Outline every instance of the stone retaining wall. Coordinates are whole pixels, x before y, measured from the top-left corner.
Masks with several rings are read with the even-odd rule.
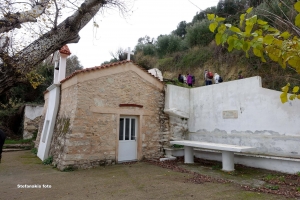
[[[43,106],[39,105],[27,105],[26,104],[24,113],[23,132],[23,139],[30,139],[38,132],[39,124],[41,120],[42,110],[43,110]]]

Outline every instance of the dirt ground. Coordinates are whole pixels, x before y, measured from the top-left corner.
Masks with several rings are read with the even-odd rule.
[[[196,184],[189,180],[195,176],[191,173],[183,173],[151,164],[150,162],[139,162],[131,164],[119,164],[112,166],[100,166],[96,168],[88,170],[79,170],[68,172],[62,172],[50,166],[43,165],[41,161],[33,154],[29,151],[20,151],[16,152],[4,152],[2,162],[0,165],[0,199],[8,200],[17,199],[73,199],[127,199],[228,199],[232,200],[251,199],[261,199],[265,200],[270,199],[287,199],[283,196],[242,190],[238,183],[233,182],[227,183],[208,183]],[[25,184],[39,186],[42,188],[22,188]]]

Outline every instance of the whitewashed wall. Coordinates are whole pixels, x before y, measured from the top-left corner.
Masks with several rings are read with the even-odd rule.
[[[172,85],[167,85],[165,97],[165,109],[164,111],[170,115],[176,116],[184,118],[189,118],[190,102],[190,89],[188,88],[180,87]]]
[[[216,128],[227,132],[242,131],[249,131],[253,132],[258,131],[269,131],[274,134],[278,133],[280,135],[300,136],[300,129],[297,125],[300,121],[300,101],[296,100],[288,103],[282,104],[279,97],[282,92],[279,92],[267,89],[261,87],[261,78],[257,76],[257,77],[248,78],[214,85],[190,89],[191,99],[189,127],[191,132],[195,132],[202,129],[206,129],[208,131],[212,131]],[[224,119],[223,115],[223,111],[231,111],[229,110],[237,111],[239,116],[235,119]]]
[[[190,140],[205,141],[241,145],[254,146],[257,150],[250,152],[255,154],[279,156],[300,158],[300,130],[299,126],[300,120],[300,101],[297,100],[282,104],[279,97],[281,93],[279,92],[267,89],[261,87],[261,77],[253,77],[214,85],[188,89],[190,94],[188,127],[190,132],[188,137]],[[173,107],[182,112],[186,111],[187,104],[186,101],[179,97],[183,89],[175,86],[168,85],[166,103],[166,105],[173,105],[165,108]]]

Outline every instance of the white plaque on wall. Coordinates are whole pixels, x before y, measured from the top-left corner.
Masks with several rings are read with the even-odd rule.
[[[238,111],[236,110],[229,110],[227,111],[223,111],[223,119],[237,119],[238,117]]]

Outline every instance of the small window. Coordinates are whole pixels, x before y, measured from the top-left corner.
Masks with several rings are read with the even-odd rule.
[[[120,119],[119,137],[119,140],[135,140],[136,138],[136,126],[137,126],[136,122],[136,118],[130,117],[123,117],[121,118]]]

